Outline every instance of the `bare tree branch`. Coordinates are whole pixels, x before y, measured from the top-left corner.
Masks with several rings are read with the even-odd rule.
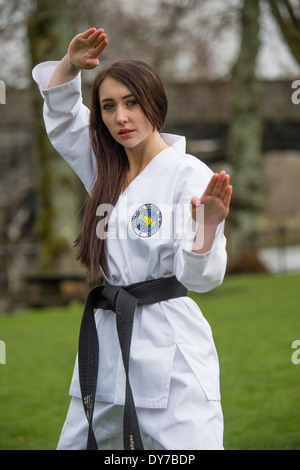
[[[300,63],[300,8],[293,7],[289,0],[268,0],[273,14],[284,38],[291,51],[298,63]]]

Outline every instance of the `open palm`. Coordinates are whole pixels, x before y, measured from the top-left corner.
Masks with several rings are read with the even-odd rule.
[[[201,198],[195,196],[191,199],[192,211],[192,217],[196,222],[197,216],[197,206],[204,203],[204,223],[210,225],[215,226],[222,222],[226,217],[228,215],[230,202],[232,193],[232,186],[229,185],[229,176],[224,170],[220,174],[216,173],[213,175],[206,189]]]
[[[103,51],[106,47],[108,43],[106,36],[103,29],[90,28],[90,29],[74,37],[69,46],[68,50],[68,54],[71,61],[78,69],[92,69],[96,67],[99,63],[98,58]]]

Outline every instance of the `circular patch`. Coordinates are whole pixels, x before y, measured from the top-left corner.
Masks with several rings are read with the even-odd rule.
[[[156,233],[159,229],[161,225],[162,220],[162,216],[161,212],[158,207],[152,204],[145,204],[138,208],[134,214],[132,218],[132,227],[135,233],[139,236],[145,238],[150,237]]]

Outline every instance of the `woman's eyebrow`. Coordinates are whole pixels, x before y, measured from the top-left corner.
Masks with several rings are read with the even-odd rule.
[[[112,98],[104,98],[99,102],[104,103],[102,102],[107,102],[114,101],[114,99]],[[135,96],[132,94],[130,94],[125,96],[121,99],[124,100],[128,98],[133,97]]]

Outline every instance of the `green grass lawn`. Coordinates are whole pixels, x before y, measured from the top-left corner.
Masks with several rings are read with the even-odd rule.
[[[222,401],[225,424],[225,449],[300,449],[300,409],[299,405],[300,391],[300,365],[293,364],[291,358],[294,351],[291,347],[294,340],[300,340],[300,275],[285,275],[280,277],[266,276],[250,276],[228,277],[222,286],[207,294],[190,294],[198,303],[204,315],[211,324],[220,360]],[[82,310],[82,306],[74,304],[66,308],[52,308],[0,316],[0,339],[6,343],[6,365],[0,365],[0,450],[9,449],[55,449],[69,403],[68,390],[75,358]]]

